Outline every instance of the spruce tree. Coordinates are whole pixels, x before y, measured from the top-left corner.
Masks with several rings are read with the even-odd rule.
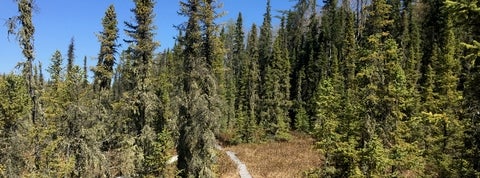
[[[201,25],[201,19],[203,14],[202,9],[205,4],[211,5],[212,1],[190,0],[186,2],[181,2],[181,6],[182,14],[188,17],[185,35],[183,39],[184,48],[183,53],[183,102],[180,107],[178,124],[179,132],[179,142],[177,146],[178,160],[177,167],[181,172],[180,177],[214,177],[213,167],[214,155],[214,146],[215,142],[213,130],[216,124],[217,112],[214,103],[218,102],[215,79],[211,67],[208,63],[208,59],[204,55],[209,53],[205,52],[214,49],[202,49],[203,43]]]
[[[260,26],[260,31],[258,45],[259,62],[260,82],[259,89],[260,93],[259,94],[261,103],[259,109],[264,112],[266,112],[268,107],[266,101],[267,103],[267,84],[266,80],[267,70],[268,65],[271,61],[272,49],[272,41],[273,37],[271,21],[271,11],[270,0],[267,0],[266,10],[263,21],[261,28]],[[259,123],[264,124],[268,122],[266,117],[265,119],[266,114],[264,113],[263,114],[259,113]],[[264,127],[266,126],[261,126]]]
[[[140,149],[132,150],[135,154],[139,155],[135,163],[135,173],[148,176],[156,176],[163,175],[166,167],[167,151],[169,143],[169,136],[166,127],[169,114],[163,115],[164,108],[160,108],[166,103],[163,103],[163,94],[157,92],[165,92],[167,83],[155,83],[159,76],[153,76],[156,70],[152,69],[154,58],[154,51],[159,46],[158,42],[154,40],[156,26],[154,24],[155,13],[154,9],[157,2],[153,0],[134,0],[135,8],[131,9],[135,17],[133,22],[124,22],[127,28],[126,33],[131,39],[125,40],[130,46],[124,53],[124,63],[122,67],[121,81],[125,87],[123,97],[118,104],[126,104],[127,107],[123,114],[128,116],[126,122],[133,126],[128,128],[135,141],[135,145]],[[158,84],[163,86],[156,86]]]
[[[274,136],[275,139],[282,140],[288,140],[289,136],[288,132],[289,128],[288,110],[290,109],[290,82],[289,78],[290,74],[290,64],[286,47],[285,36],[284,20],[282,20],[282,25],[275,40],[271,58],[267,64],[265,71],[265,76],[263,86],[265,90],[263,100],[263,110],[260,115],[262,119],[261,123],[265,130],[268,136]]]
[[[113,74],[113,67],[115,63],[115,56],[117,52],[117,47],[116,40],[118,39],[119,35],[118,36],[117,17],[113,3],[108,8],[105,13],[105,15],[102,20],[103,31],[99,34],[98,38],[101,44],[100,46],[100,50],[98,58],[98,62],[95,69],[95,73],[94,86],[96,90],[101,89],[106,89],[110,88],[112,78]]]
[[[245,38],[244,36],[243,25],[242,14],[239,12],[235,26],[235,31],[234,29],[235,34],[233,50],[234,72],[234,76],[237,82],[236,83],[237,92],[236,107],[239,112],[243,112],[242,110],[244,109],[246,92],[245,89],[246,76],[248,71],[245,56],[245,46],[244,42]]]
[[[244,40],[245,40],[243,28],[243,20],[242,15],[243,14],[239,13],[235,25],[234,33],[235,33],[233,41],[234,41],[233,52],[233,54],[236,59],[235,58],[236,73],[236,77],[240,78],[241,74],[243,70],[241,68],[243,65],[244,59],[242,59],[245,48]]]
[[[363,100],[360,111],[362,120],[360,125],[361,131],[359,145],[362,149],[361,154],[360,164],[362,168],[362,173],[367,176],[372,176],[381,175],[389,165],[388,162],[387,150],[381,142],[389,140],[386,134],[389,129],[391,121],[398,118],[391,118],[391,108],[385,107],[389,100],[384,100],[385,92],[387,92],[388,82],[394,82],[387,80],[387,71],[386,64],[390,60],[388,50],[392,45],[387,45],[387,41],[391,41],[389,32],[385,31],[392,21],[388,17],[391,7],[387,4],[385,0],[374,0],[371,5],[365,31],[367,36],[365,56],[361,58],[360,69],[357,75],[360,99]]]
[[[300,0],[294,5],[293,10],[288,12],[286,22],[287,42],[290,58],[292,70],[290,78],[291,78],[291,94],[290,96],[293,103],[292,109],[289,114],[291,119],[290,125],[295,129],[304,131],[308,131],[309,125],[307,115],[305,107],[305,103],[302,97],[303,89],[302,83],[305,78],[304,59],[305,54],[304,47],[304,43],[306,39],[305,35],[307,28],[305,28],[309,22],[307,15],[316,12],[311,12],[312,8],[310,8],[311,4],[315,4],[315,1],[305,0]]]
[[[348,176],[353,172],[349,166],[353,163],[349,161],[338,161],[337,159],[348,158],[344,152],[349,149],[342,150],[338,147],[348,147],[341,140],[343,135],[339,131],[341,127],[340,117],[338,112],[340,105],[340,97],[332,84],[332,79],[328,78],[321,81],[318,87],[315,95],[316,105],[316,114],[317,122],[315,125],[314,135],[319,141],[316,146],[320,149],[325,158],[325,161],[321,168],[321,176],[325,177],[332,176]]]
[[[153,23],[153,20],[155,16],[154,11],[155,1],[151,0],[134,0],[135,6],[131,11],[135,14],[135,23],[125,22],[125,24],[128,29],[124,31],[133,39],[125,41],[132,45],[131,58],[132,56],[133,85],[134,89],[132,94],[135,100],[132,104],[134,105],[136,112],[133,112],[133,116],[135,127],[137,134],[141,134],[141,131],[146,124],[152,120],[147,121],[148,114],[147,111],[147,102],[154,100],[153,98],[146,98],[150,94],[151,84],[148,78],[149,76],[149,69],[152,63],[154,50],[158,45],[158,43],[154,41],[154,29],[156,28]]]
[[[66,76],[66,80],[71,80],[72,76],[74,72],[73,70],[74,66],[75,54],[75,41],[73,37],[72,37],[69,44],[67,54],[67,59]]]
[[[242,132],[244,136],[243,140],[247,142],[253,142],[257,140],[256,131],[257,127],[257,122],[259,118],[259,98],[259,90],[260,78],[258,58],[258,40],[257,25],[253,24],[249,33],[247,41],[247,47],[246,51],[248,55],[247,63],[248,67],[246,89],[247,90],[246,95],[247,102],[248,104],[246,110],[247,118],[245,121],[246,123],[243,127]]]
[[[202,22],[201,29],[203,29],[202,38],[203,36],[202,54],[207,62],[208,69],[216,79],[215,86],[216,90],[211,97],[211,106],[209,106],[210,111],[215,111],[222,108],[219,107],[221,103],[225,102],[225,98],[230,101],[231,99],[232,107],[235,101],[235,90],[236,92],[235,84],[235,80],[227,80],[226,76],[225,67],[224,61],[225,51],[223,47],[222,41],[218,35],[218,26],[215,22],[215,19],[219,17],[217,10],[222,5],[216,0],[204,0],[200,2],[202,4],[200,13],[201,15],[200,21]],[[234,107],[226,110],[234,119],[235,115]],[[220,114],[219,112],[214,114]]]
[[[344,68],[343,73],[345,81],[345,89],[348,96],[348,93],[352,93],[355,89],[355,84],[356,62],[357,64],[356,57],[357,53],[356,51],[358,47],[357,46],[355,38],[354,19],[353,12],[349,9],[350,5],[347,0],[342,5],[342,9],[345,14],[344,24],[345,30],[343,39],[343,44],[341,50],[342,57],[341,62]],[[348,103],[350,102],[345,102]]]
[[[304,108],[308,116],[308,122],[310,127],[307,131],[311,131],[314,122],[315,108],[315,104],[314,95],[319,82],[322,78],[321,77],[321,73],[326,71],[321,71],[321,67],[327,68],[327,66],[321,66],[320,61],[325,62],[327,57],[324,53],[320,53],[323,46],[320,42],[324,41],[324,37],[320,32],[320,24],[315,1],[311,1],[313,2],[310,6],[312,13],[309,18],[308,31],[306,32],[304,45],[303,48],[303,52],[299,62],[303,67],[299,70],[303,70],[304,74],[301,83],[301,88],[302,104],[304,104],[303,108]]]
[[[266,11],[264,15],[263,16],[263,22],[261,27],[260,28],[259,41],[258,45],[259,51],[259,62],[262,81],[263,82],[265,75],[265,69],[267,66],[271,57],[272,45],[272,41],[273,37],[272,28],[271,9],[270,0],[267,0]]]
[[[82,69],[83,76],[82,80],[83,84],[83,87],[86,87],[88,83],[88,77],[87,62],[87,58],[88,57],[84,56],[83,63],[83,71]]]
[[[12,175],[19,175],[23,171],[33,172],[38,170],[40,165],[39,161],[40,157],[39,153],[40,151],[38,147],[34,147],[33,143],[38,143],[39,139],[37,135],[40,129],[37,130],[38,126],[38,122],[42,119],[42,115],[38,95],[37,86],[34,77],[34,62],[35,58],[34,49],[34,41],[35,27],[32,20],[35,4],[33,0],[17,0],[17,9],[19,14],[9,19],[6,24],[8,26],[7,33],[15,35],[19,41],[20,47],[22,49],[22,53],[26,60],[21,67],[22,67],[22,74],[26,80],[26,87],[28,91],[28,95],[30,99],[30,103],[24,103],[22,104],[30,106],[30,120],[34,127],[26,129],[23,132],[30,131],[31,135],[27,139],[28,141],[23,142],[25,148],[33,150],[34,155],[29,158],[25,158],[18,160],[17,164],[23,164],[23,170],[17,169],[18,172],[9,174]],[[24,154],[22,148],[14,145],[13,150],[17,150],[19,154]],[[13,159],[20,158],[17,157]]]
[[[22,53],[26,59],[25,65],[23,67],[23,74],[27,79],[27,86],[30,98],[32,102],[31,117],[32,122],[35,123],[38,115],[38,106],[37,99],[33,77],[33,65],[35,57],[34,54],[34,38],[35,28],[33,24],[32,18],[34,9],[33,8],[35,5],[33,0],[17,0],[18,5],[18,9],[19,15],[11,18],[7,21],[8,29],[8,34],[12,34],[17,36],[20,43],[22,49]],[[16,27],[19,23],[20,28]]]
[[[50,76],[51,82],[54,88],[56,88],[59,82],[61,82],[62,76],[62,64],[63,60],[60,51],[56,50],[51,59],[51,64],[48,68],[47,71],[49,72]]]
[[[237,95],[235,104],[237,113],[236,115],[238,122],[238,125],[242,126],[238,129],[237,133],[240,137],[241,141],[245,141],[252,140],[251,135],[247,133],[250,119],[248,118],[249,104],[249,95],[248,91],[250,79],[249,78],[250,72],[255,69],[250,68],[250,63],[252,59],[248,59],[246,54],[244,41],[245,39],[244,35],[243,26],[242,14],[239,13],[235,27],[234,52],[234,58],[236,69],[235,75],[236,83]]]
[[[80,66],[74,64],[75,56],[75,47],[74,40],[72,37],[70,43],[68,46],[67,56],[66,77],[64,82],[57,88],[59,93],[60,102],[63,108],[61,109],[63,114],[56,117],[59,131],[63,136],[61,140],[63,143],[71,146],[61,149],[63,155],[71,159],[68,164],[73,167],[64,173],[67,175],[73,177],[85,176],[84,175],[86,167],[85,166],[87,156],[85,150],[90,149],[85,147],[85,140],[77,140],[77,135],[79,138],[81,134],[84,138],[86,135],[82,131],[83,124],[87,122],[83,122],[85,108],[81,104],[80,100],[83,99],[82,95],[85,95],[84,90],[82,90],[83,78]]]

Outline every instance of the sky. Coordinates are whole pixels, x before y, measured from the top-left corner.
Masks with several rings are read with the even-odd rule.
[[[41,62],[45,73],[46,68],[50,65],[50,60],[54,52],[57,50],[61,51],[63,57],[65,58],[71,38],[74,37],[75,49],[75,56],[76,64],[83,65],[83,58],[87,56],[87,65],[92,66],[96,65],[96,57],[99,51],[100,44],[96,35],[102,30],[101,20],[110,4],[114,4],[116,11],[120,36],[118,43],[123,44],[119,51],[126,47],[123,43],[123,39],[128,39],[123,32],[124,27],[123,21],[133,22],[134,14],[129,10],[134,7],[133,0],[36,0],[37,9],[33,16],[33,21],[35,28],[35,40],[34,44],[35,54],[35,63]],[[18,14],[15,0],[0,0],[0,74],[15,72],[19,72],[14,67],[20,62],[25,61],[18,42],[15,37],[7,34],[7,28],[4,24],[9,18]],[[156,39],[161,45],[156,52],[160,52],[167,48],[171,48],[174,43],[174,38],[178,33],[177,29],[173,26],[184,23],[186,19],[185,17],[178,15],[179,7],[179,0],[157,0],[155,11]],[[224,6],[217,11],[223,11],[226,15],[217,20],[217,24],[221,24],[230,20],[235,20],[241,11],[244,23],[244,29],[249,29],[254,22],[258,26],[262,24],[266,6],[266,0],[219,0]],[[271,0],[272,16],[279,15],[278,11],[291,9],[295,2],[291,0]],[[279,24],[279,20],[274,17],[273,22],[274,26]]]

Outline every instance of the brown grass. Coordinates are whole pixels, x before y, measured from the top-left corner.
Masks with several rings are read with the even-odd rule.
[[[225,151],[220,151],[220,150],[216,153],[218,153],[217,157],[218,161],[218,164],[216,168],[218,173],[220,176],[220,178],[238,178],[240,177],[236,166],[234,162],[229,158]]]
[[[274,142],[258,144],[245,144],[227,147],[224,149],[235,152],[239,159],[246,164],[248,170],[253,177],[301,177],[303,172],[311,169],[318,168],[321,164],[321,158],[319,153],[317,153],[313,147],[314,140],[309,137],[299,134],[295,134],[289,142]],[[227,155],[224,154],[225,158],[223,159],[228,159]],[[233,170],[238,171],[235,165]]]

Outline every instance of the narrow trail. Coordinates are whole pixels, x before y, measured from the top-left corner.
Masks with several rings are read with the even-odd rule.
[[[226,153],[230,158],[237,166],[237,168],[239,172],[241,178],[252,178],[251,174],[249,173],[245,164],[235,155],[237,153],[230,151],[226,151]],[[176,155],[172,157],[167,161],[167,164],[171,164],[177,161],[178,159],[178,155]],[[223,151],[224,151],[223,147],[219,146],[221,145],[216,144],[215,146],[218,150]]]
[[[249,173],[245,164],[235,155],[237,153],[230,151],[226,151],[226,153],[230,158],[237,166],[237,168],[239,172],[241,178],[252,178],[251,174]],[[224,151],[222,147],[220,145],[216,144],[215,147],[219,150]]]
[[[237,168],[239,171],[240,177],[243,178],[252,178],[252,177],[248,171],[246,165],[238,159],[234,152],[230,151],[226,151],[227,155],[234,161],[237,166]]]

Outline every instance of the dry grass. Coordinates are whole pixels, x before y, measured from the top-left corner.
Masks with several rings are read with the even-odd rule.
[[[257,144],[245,144],[227,147],[224,149],[235,152],[239,159],[246,164],[248,170],[252,175],[254,177],[301,177],[304,171],[317,168],[321,165],[321,159],[320,154],[317,153],[313,147],[314,140],[306,136],[299,134],[294,134],[294,136],[289,142],[276,142]],[[225,157],[222,159],[228,159],[227,155],[223,154]],[[238,171],[234,165],[233,171]],[[221,177],[231,177],[227,175]],[[232,177],[238,177],[238,172],[237,175]],[[229,164],[233,164],[230,160]]]
[[[234,162],[229,158],[225,151],[218,151],[218,158],[217,156],[218,161],[217,172],[220,176],[220,178],[238,178],[240,177],[236,166]]]

